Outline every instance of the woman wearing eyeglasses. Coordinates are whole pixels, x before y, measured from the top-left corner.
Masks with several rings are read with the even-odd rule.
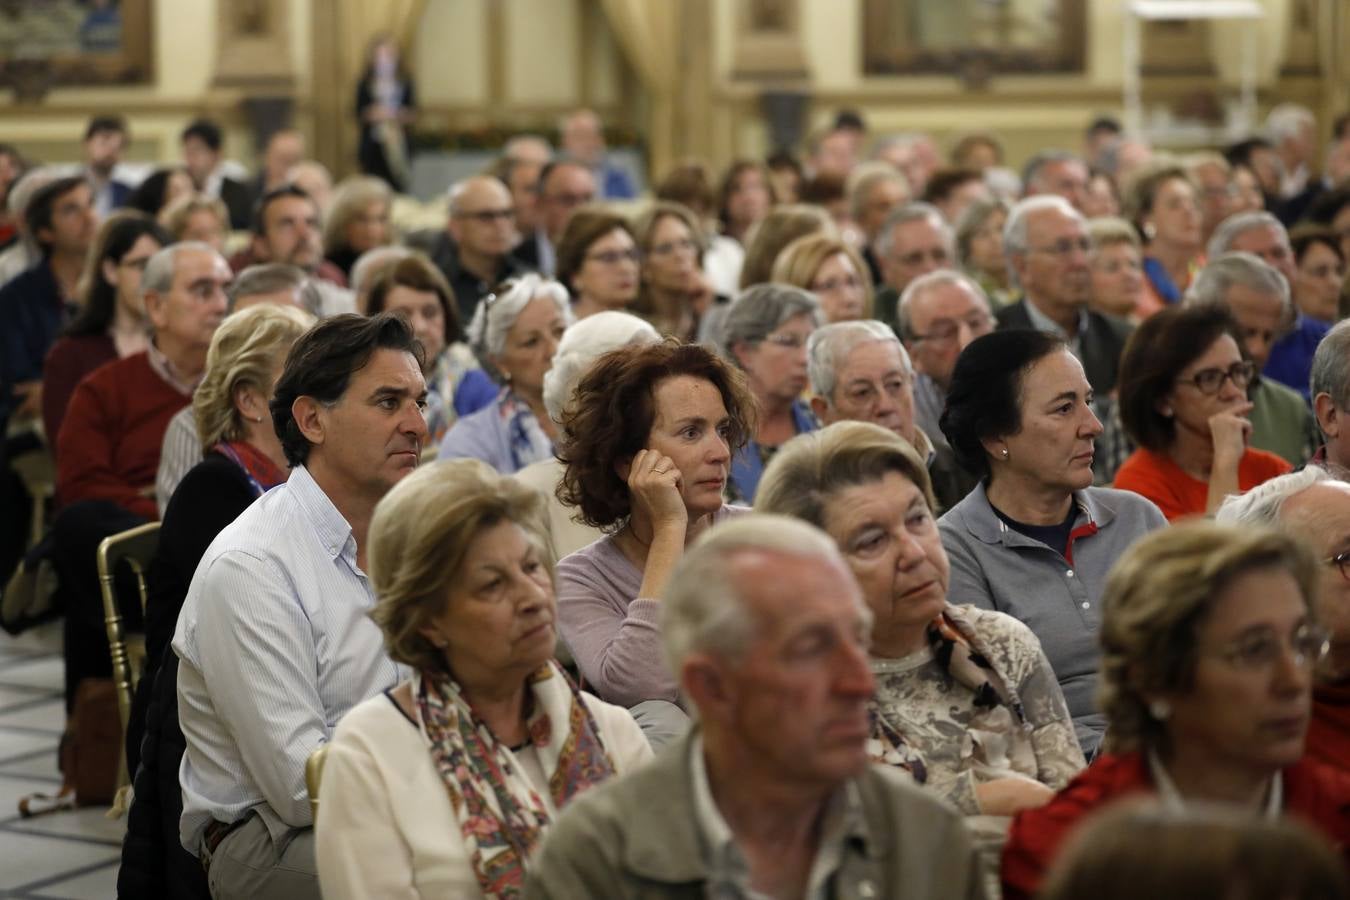
[[[1304,757],[1304,739],[1310,716],[1312,674],[1328,643],[1313,614],[1317,564],[1295,539],[1267,529],[1225,526],[1199,520],[1143,538],[1122,557],[1108,580],[1104,597],[1100,701],[1108,720],[1107,751],[1045,806],[1020,813],[1013,823],[1001,862],[1004,897],[1010,900],[1035,896],[1045,872],[1076,825],[1098,810],[1126,796],[1154,794],[1165,807],[1181,810],[1192,804],[1219,804],[1254,818],[1296,817],[1318,829],[1344,853],[1350,838],[1350,777]]]
[[[556,278],[571,294],[573,315],[579,320],[595,313],[608,310],[626,311],[637,298],[640,283],[638,248],[628,221],[623,217],[594,208],[582,208],[571,217],[556,250]]]
[[[1207,305],[1169,308],[1147,319],[1131,336],[1122,355],[1119,386],[1119,410],[1125,429],[1139,447],[1117,470],[1114,486],[1150,498],[1169,520],[1214,513],[1227,495],[1240,493],[1290,470],[1290,464],[1276,455],[1249,446],[1252,425],[1248,417],[1252,407],[1246,392],[1256,369],[1242,357],[1238,327],[1226,309]]]
[[[772,281],[796,286],[811,291],[818,298],[827,324],[873,318],[874,294],[870,272],[858,252],[844,240],[829,234],[813,234],[795,240],[780,253],[774,265]]]
[[[439,459],[478,458],[503,474],[513,474],[528,465],[552,457],[556,428],[543,403],[543,382],[563,333],[573,320],[565,289],[557,282],[532,273],[508,280],[480,301],[467,333],[476,354],[492,368],[502,385],[496,399],[478,411],[458,419],[440,444]]]
[[[728,489],[734,502],[752,503],[762,471],[778,447],[796,435],[819,427],[802,395],[808,384],[806,345],[813,331],[823,323],[818,300],[805,290],[787,285],[766,283],[744,290],[730,305],[720,327],[722,354],[743,370],[757,409],[753,434],[732,460]]]
[[[640,286],[634,311],[648,320],[660,332],[687,341],[695,340],[701,319],[718,299],[703,272],[706,238],[695,214],[683,204],[658,200],[641,213],[633,223],[634,235],[641,255]],[[729,300],[723,296],[719,301],[724,304]]]

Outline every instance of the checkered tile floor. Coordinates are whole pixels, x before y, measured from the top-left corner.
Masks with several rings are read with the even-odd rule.
[[[61,638],[59,622],[12,637],[0,631],[0,897],[21,900],[77,900],[114,897],[124,820],[108,820],[100,807],[61,812],[24,821],[17,814],[18,798],[37,791],[54,792],[61,786],[56,764],[56,748],[63,725]]]

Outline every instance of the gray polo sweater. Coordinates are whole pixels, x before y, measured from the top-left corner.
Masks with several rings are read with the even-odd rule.
[[[1096,709],[1096,689],[1099,654],[1100,599],[1109,568],[1137,538],[1168,523],[1154,503],[1132,492],[1093,487],[1074,493],[1080,511],[1068,557],[1008,527],[994,512],[982,483],[939,520],[940,535],[951,562],[949,601],[1007,613],[1025,623],[1038,638],[1062,688],[1080,742],[1090,759],[1107,727],[1104,716]],[[1089,522],[1096,528],[1093,533],[1081,533]]]

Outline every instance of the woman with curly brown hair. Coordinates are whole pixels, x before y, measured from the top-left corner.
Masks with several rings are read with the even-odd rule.
[[[680,703],[677,684],[665,666],[659,630],[661,600],[672,571],[689,544],[714,523],[733,512],[722,500],[732,456],[750,434],[754,404],[739,373],[705,346],[668,342],[624,347],[600,357],[581,380],[563,417],[557,455],[566,468],[557,496],[564,504],[578,507],[578,520],[608,532],[607,536],[563,559],[558,566],[560,628],[588,685],[603,699],[629,707],[652,700]]]

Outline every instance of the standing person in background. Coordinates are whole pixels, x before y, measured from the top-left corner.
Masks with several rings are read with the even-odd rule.
[[[628,172],[623,168],[616,165],[608,158],[602,125],[598,116],[590,109],[580,109],[564,117],[559,127],[561,151],[566,156],[588,167],[593,174],[600,199],[615,200],[631,199],[637,196],[637,191]]]
[[[416,102],[414,85],[407,69],[403,64],[397,44],[391,35],[382,32],[371,41],[367,56],[367,66],[358,84],[356,92],[356,111],[361,130],[358,159],[364,173],[382,178],[397,192],[405,191],[409,174],[409,158],[407,146],[407,128],[415,119]]]

